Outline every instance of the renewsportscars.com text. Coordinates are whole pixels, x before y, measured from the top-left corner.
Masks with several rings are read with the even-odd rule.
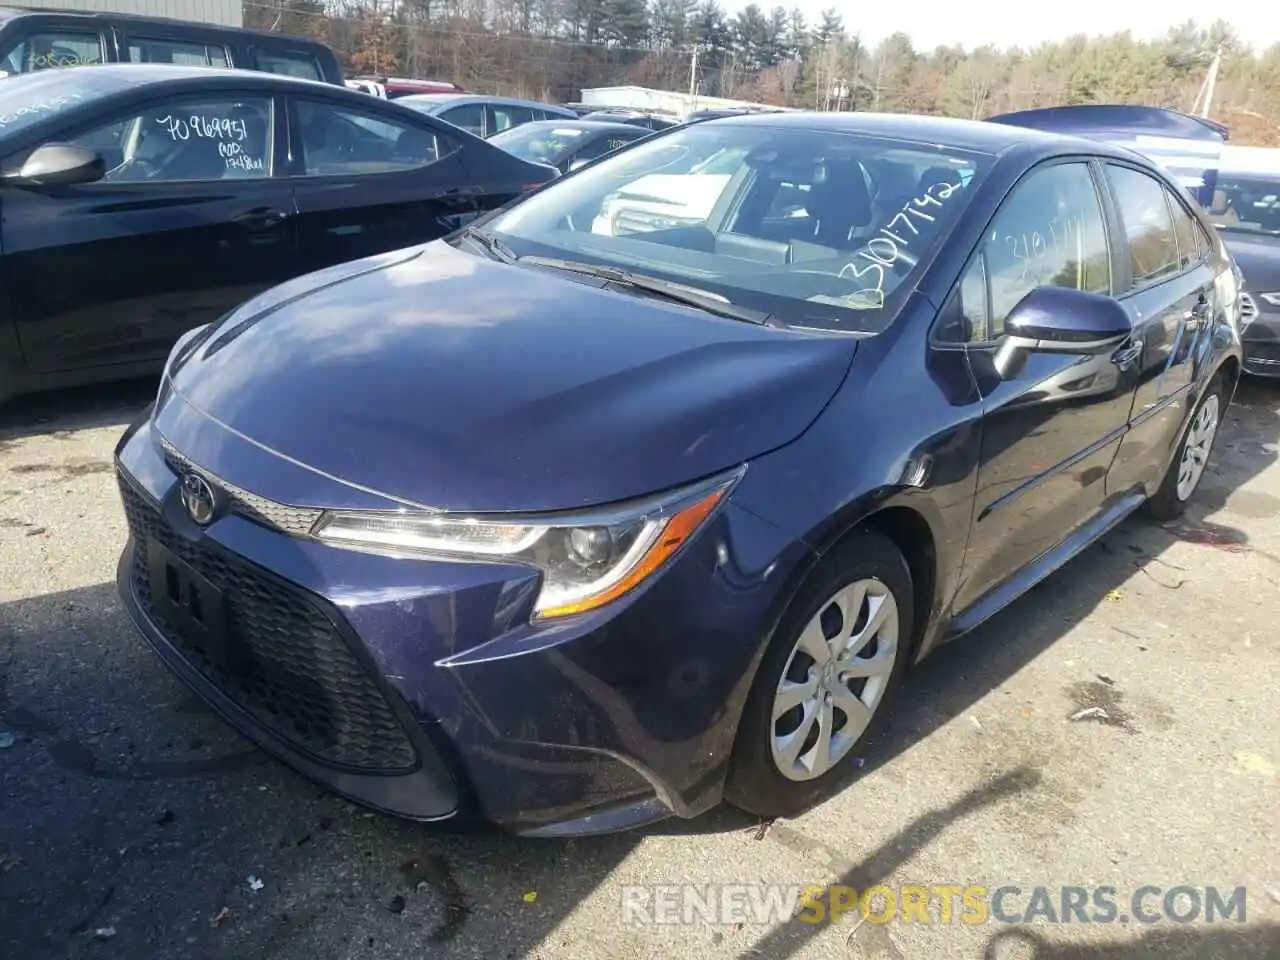
[[[775,924],[796,920],[809,924],[836,923],[849,916],[876,923],[983,924],[992,922],[1008,924],[1048,923],[1125,924],[1246,922],[1246,887],[1143,885],[1125,893],[1112,886],[987,886],[954,884],[886,886],[881,884],[860,890],[849,886],[782,886],[742,884],[714,885],[647,885],[622,888],[622,922],[628,926],[715,924]]]

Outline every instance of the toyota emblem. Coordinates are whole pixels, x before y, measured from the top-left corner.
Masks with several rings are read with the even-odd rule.
[[[215,517],[217,501],[214,489],[205,478],[194,472],[187,472],[181,479],[181,501],[188,514],[195,523],[201,526],[205,526],[212,522]]]

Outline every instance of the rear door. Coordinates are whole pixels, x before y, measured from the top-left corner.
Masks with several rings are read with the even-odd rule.
[[[469,171],[462,136],[451,136],[429,118],[383,105],[369,97],[368,106],[307,96],[291,98],[290,120],[293,133],[292,188],[299,215],[299,243],[307,271],[443,237],[482,209],[484,188]]]
[[[162,359],[181,332],[214,319],[249,297],[297,272],[292,193],[287,182],[272,176],[276,108],[270,92],[249,90],[153,99],[84,128],[63,131],[48,139],[82,144],[103,153],[109,170],[100,182],[66,187],[4,189],[0,238],[9,303],[29,366],[40,373]],[[29,150],[3,160],[5,170],[19,166]]]
[[[1114,199],[1118,222],[1122,298],[1134,320],[1136,339],[1141,342],[1141,373],[1130,418],[1130,430],[1118,454],[1107,485],[1114,490],[1122,490],[1157,479],[1178,438],[1192,399],[1191,395],[1218,305],[1214,282],[1216,274],[1196,233],[1195,223],[1183,201],[1162,180],[1139,168],[1109,160],[1104,166]]]

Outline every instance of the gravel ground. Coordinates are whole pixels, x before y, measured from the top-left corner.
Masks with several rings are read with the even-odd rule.
[[[365,813],[325,794],[246,745],[173,681],[126,621],[116,595],[113,570],[126,535],[109,464],[115,439],[154,386],[142,384],[28,399],[0,410],[0,952],[7,958],[491,958],[961,958],[1280,957],[1280,696],[1276,670],[1280,608],[1280,388],[1250,383],[1232,409],[1198,504],[1186,522],[1167,528],[1133,519],[968,639],[944,649],[910,676],[887,736],[868,752],[859,783],[797,820],[763,826],[729,810],[616,837],[565,842],[447,834]],[[1247,922],[1122,924],[860,922],[853,912],[838,923],[764,922],[738,912],[718,923],[646,924],[622,909],[634,886],[760,884],[1019,886],[1005,911],[1024,911],[1033,888],[1113,885],[1122,910],[1140,885],[1246,887]]]

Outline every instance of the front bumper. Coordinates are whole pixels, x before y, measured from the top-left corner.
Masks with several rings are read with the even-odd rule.
[[[1280,377],[1280,315],[1273,313],[1262,313],[1245,328],[1241,336],[1243,355],[1243,368],[1246,373],[1264,377]]]
[[[768,629],[779,612],[788,571],[806,559],[806,548],[750,513],[728,504],[654,582],[605,610],[544,627],[528,624],[537,576],[526,568],[497,564],[399,560],[344,551],[282,531],[262,512],[229,513],[204,529],[191,522],[181,506],[176,468],[149,419],[129,430],[117,449],[117,470],[131,536],[119,566],[119,589],[129,614],[168,667],[240,732],[302,774],[363,805],[422,821],[474,816],[525,834],[574,835],[615,830],[670,816],[694,816],[718,802],[739,715]],[[154,599],[149,544],[156,541],[227,596],[226,632],[243,654],[235,667],[184,638]],[[234,462],[235,438],[224,437],[217,457],[222,467]]]

